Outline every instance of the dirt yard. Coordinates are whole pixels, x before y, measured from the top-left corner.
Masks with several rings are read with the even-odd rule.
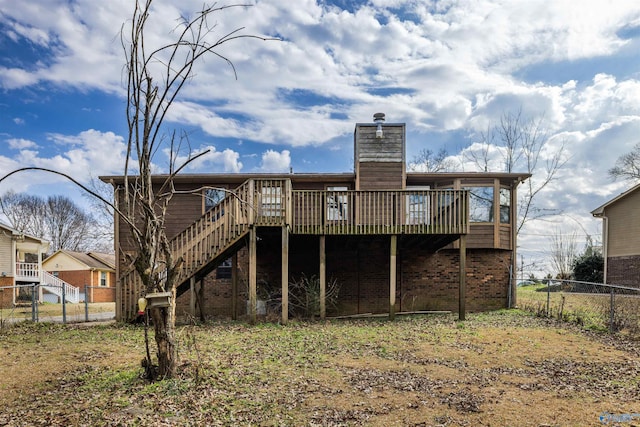
[[[43,324],[26,324],[7,329],[0,334],[0,425],[20,426],[121,425],[160,425],[411,426],[593,426],[618,419],[617,425],[640,425],[640,343],[593,332],[587,333],[515,311],[469,316],[470,320],[458,323],[454,316],[425,316],[401,317],[392,322],[379,319],[297,323],[284,327],[274,324],[249,325],[227,322],[179,328],[180,378],[149,384],[139,378],[144,349],[142,328],[110,326],[78,327]]]

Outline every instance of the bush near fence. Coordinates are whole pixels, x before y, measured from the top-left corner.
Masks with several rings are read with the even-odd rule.
[[[553,318],[563,321],[575,323],[589,329],[616,332],[621,332],[640,337],[640,289],[614,285],[564,280],[553,280],[542,283],[518,287],[518,305],[521,309],[535,313],[536,315]]]

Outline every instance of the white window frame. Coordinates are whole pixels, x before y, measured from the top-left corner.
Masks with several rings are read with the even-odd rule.
[[[283,215],[282,206],[282,186],[266,186],[261,188],[261,200],[260,198],[261,215],[268,217],[278,217]]]
[[[407,194],[405,198],[406,200],[406,205],[405,224],[424,224],[429,225],[431,221],[431,217],[430,213],[431,209],[431,203],[429,195],[420,196],[413,194]],[[410,186],[405,189],[408,191],[427,191],[431,189],[430,186]]]
[[[349,214],[348,197],[346,194],[332,195],[327,194],[326,206],[326,217],[328,221],[342,221],[347,219]],[[325,189],[328,191],[347,191],[350,189],[346,186],[329,186]]]

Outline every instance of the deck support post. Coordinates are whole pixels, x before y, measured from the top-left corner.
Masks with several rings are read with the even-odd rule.
[[[192,276],[189,281],[190,286],[189,290],[190,300],[190,312],[191,316],[196,317],[196,301],[197,297],[196,292],[197,292],[196,287],[196,281],[195,276]]]
[[[205,321],[204,306],[203,308],[204,302],[205,277],[204,279],[204,276],[200,281],[200,283],[197,296],[198,296],[197,300],[198,312],[200,320],[204,322]]]
[[[459,320],[464,321],[466,313],[466,235],[460,235],[459,244]]]
[[[256,226],[251,226],[249,234],[249,287],[249,307],[250,323],[255,324],[257,320],[257,247],[256,241],[257,243]]]
[[[236,252],[232,256],[231,276],[232,296],[232,320],[237,320],[237,310],[238,288],[238,257]]]
[[[282,325],[286,325],[288,322],[288,296],[289,286],[288,279],[289,245],[289,233],[288,226],[286,225],[282,227],[282,245],[281,268],[281,287],[282,285],[281,294]]]
[[[319,239],[319,281],[320,293],[319,297],[320,301],[320,318],[325,320],[326,314],[326,235],[321,235]]]
[[[389,319],[394,321],[395,315],[396,294],[397,280],[397,235],[390,235],[390,270],[389,293]]]

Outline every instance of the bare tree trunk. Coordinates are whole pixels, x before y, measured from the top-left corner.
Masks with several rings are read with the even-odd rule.
[[[171,313],[171,307],[165,308],[154,308],[150,310],[150,314],[153,321],[155,340],[157,346],[158,368],[157,374],[159,379],[166,378],[171,378],[175,376],[176,372],[176,358],[175,335],[175,325],[173,321],[170,321]]]

